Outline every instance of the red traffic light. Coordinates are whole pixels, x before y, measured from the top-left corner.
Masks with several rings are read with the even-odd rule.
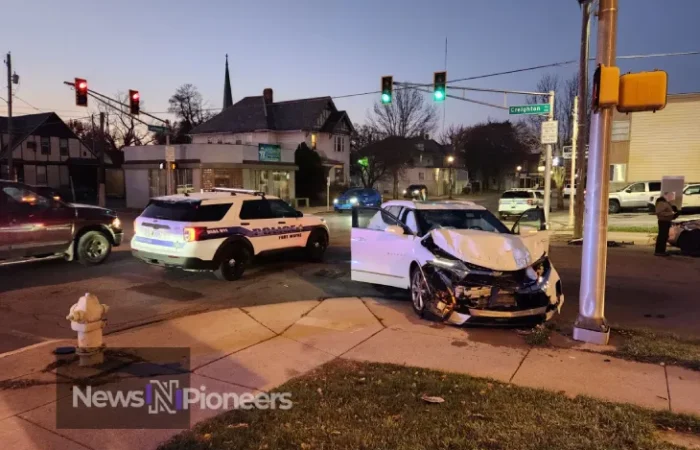
[[[76,106],[82,106],[86,107],[88,104],[88,87],[86,79],[75,78],[74,83],[75,92],[76,100]]]
[[[133,115],[138,115],[140,111],[140,95],[138,91],[134,90],[129,90],[129,101],[130,113]]]

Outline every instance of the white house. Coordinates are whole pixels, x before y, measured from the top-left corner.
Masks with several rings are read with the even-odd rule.
[[[194,128],[190,133],[194,144],[252,145],[265,144],[279,145],[281,149],[294,151],[301,143],[305,143],[320,154],[324,165],[328,169],[331,182],[346,184],[349,180],[350,150],[350,138],[353,128],[352,124],[346,112],[337,109],[331,97],[321,97],[275,102],[272,89],[265,88],[262,96],[246,97],[225,109],[219,114],[208,121]]]

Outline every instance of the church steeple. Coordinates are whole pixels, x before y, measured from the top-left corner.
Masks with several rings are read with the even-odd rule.
[[[231,88],[229,71],[228,64],[228,54],[226,54],[225,73],[224,97],[223,102],[223,110],[233,105]]]

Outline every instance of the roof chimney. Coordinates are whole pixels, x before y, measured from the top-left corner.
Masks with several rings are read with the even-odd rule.
[[[266,104],[272,104],[273,102],[273,89],[271,88],[265,88],[263,91],[263,97]]]

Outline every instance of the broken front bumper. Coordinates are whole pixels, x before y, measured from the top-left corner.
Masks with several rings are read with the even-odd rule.
[[[422,267],[432,300],[425,305],[433,316],[441,317],[445,321],[453,324],[476,323],[513,323],[533,320],[550,320],[556,312],[560,312],[564,302],[562,285],[559,275],[547,259],[543,258],[536,265],[542,261],[542,271],[535,280],[527,277],[526,269],[514,272],[499,272],[486,269],[467,272],[457,272],[428,263]]]

